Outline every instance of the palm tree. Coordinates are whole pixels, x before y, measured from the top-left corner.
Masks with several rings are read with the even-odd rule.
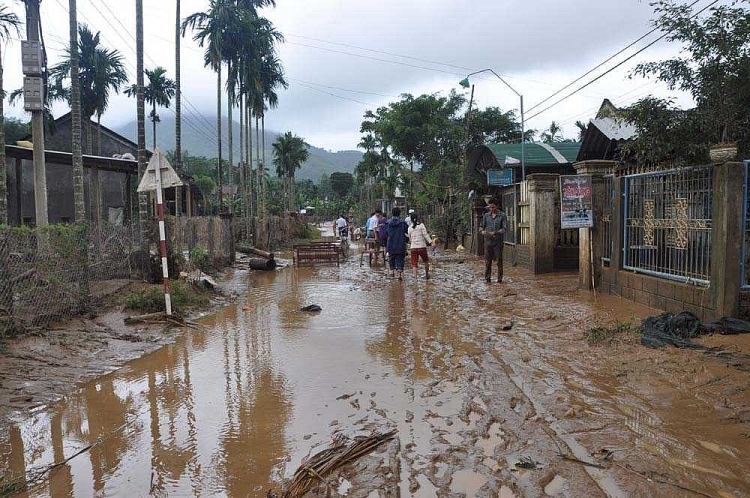
[[[81,93],[80,88],[78,38],[77,7],[76,0],[69,0],[69,28],[70,38],[69,43],[71,88],[70,93],[71,119],[71,128],[72,174],[74,197],[74,217],[77,224],[85,221],[85,194],[81,140]]]
[[[557,142],[562,140],[562,128],[554,121],[552,121],[548,129],[540,135],[543,143],[550,143]]]
[[[305,143],[304,139],[288,131],[283,135],[279,136],[272,146],[274,156],[273,161],[278,176],[283,179],[284,183],[285,207],[286,211],[296,211],[294,204],[295,195],[294,192],[294,179],[295,173],[309,157],[308,144]]]
[[[181,128],[181,49],[180,43],[181,13],[181,4],[180,0],[175,0],[176,6],[175,48],[175,142],[174,167],[179,171],[182,169]],[[181,210],[177,209],[178,213]]]
[[[206,51],[204,55],[204,66],[209,67],[217,73],[217,162],[219,205],[219,209],[223,211],[223,180],[221,154],[221,95],[222,91],[221,84],[221,66],[224,58],[223,35],[234,22],[237,14],[233,0],[210,0],[208,10],[204,12],[197,12],[187,17],[182,23],[182,33],[184,37],[189,27],[194,31],[193,39],[202,47],[206,45]]]
[[[145,136],[145,103],[144,80],[144,67],[143,62],[144,58],[143,43],[144,36],[143,27],[143,0],[136,0],[136,76],[138,89],[136,109],[137,113],[138,170],[140,180],[145,173],[146,165]],[[149,247],[149,241],[147,220],[148,210],[148,199],[145,191],[139,194],[139,217],[141,245],[141,251],[148,251]],[[144,266],[143,270],[145,274],[146,269]]]
[[[3,103],[5,97],[5,93],[3,87],[3,79],[2,54],[0,51],[0,169],[0,209],[0,225],[8,223],[7,202],[6,167],[5,152],[4,106]],[[4,5],[0,7],[0,43],[7,42],[14,32],[18,35],[20,31],[21,21],[14,13],[8,12],[7,7]]]
[[[81,89],[81,104],[82,120],[85,120],[87,128],[87,150],[89,154],[93,153],[93,142],[91,133],[90,120],[95,114],[99,120],[108,106],[111,90],[118,94],[121,87],[127,83],[127,76],[123,63],[123,58],[117,50],[109,50],[100,45],[100,32],[94,34],[85,24],[78,27],[78,34],[80,38],[78,45],[79,79]],[[64,81],[70,78],[71,58],[71,47],[66,48],[67,58],[51,68],[49,74],[54,86],[65,88]]]
[[[157,66],[154,70],[145,69],[144,72],[150,82],[144,87],[144,96],[145,102],[151,104],[152,108],[148,118],[152,120],[153,132],[153,147],[156,148],[157,143],[156,126],[160,119],[157,113],[157,106],[162,107],[169,107],[172,98],[175,94],[175,82],[166,77],[166,71],[163,67]],[[138,89],[137,85],[133,85],[125,89],[125,93],[131,97],[137,97]]]

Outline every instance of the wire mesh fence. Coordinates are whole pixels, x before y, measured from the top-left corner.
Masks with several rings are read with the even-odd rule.
[[[147,245],[148,251],[141,250],[139,228],[137,224],[102,224],[97,226],[58,224],[37,228],[0,226],[0,339],[24,331],[45,328],[54,320],[76,316],[89,310],[94,299],[113,287],[112,281],[123,279],[161,278],[160,258],[158,254],[158,228],[154,222]],[[209,268],[218,268],[232,261],[233,249],[231,219],[218,217],[168,218],[166,224],[169,250],[170,276],[176,278],[181,270],[197,269],[199,263]]]
[[[50,225],[37,229],[0,227],[0,337],[31,327],[42,327],[55,318],[79,313],[86,308],[88,302],[89,276],[88,270],[89,234],[86,226]]]

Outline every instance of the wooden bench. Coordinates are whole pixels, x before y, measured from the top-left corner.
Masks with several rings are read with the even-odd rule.
[[[378,259],[381,254],[383,259],[383,264],[385,264],[386,258],[385,248],[378,245],[377,239],[371,238],[364,238],[362,244],[360,255],[360,266],[363,266],[363,261],[366,254],[368,255],[368,262],[370,266],[372,266],[373,260],[374,255],[376,263]]]
[[[314,264],[324,262],[333,263],[334,261],[338,267],[340,263],[341,248],[339,243],[323,241],[324,242],[312,242],[304,244],[293,245],[293,256],[295,266],[301,266],[305,264]]]

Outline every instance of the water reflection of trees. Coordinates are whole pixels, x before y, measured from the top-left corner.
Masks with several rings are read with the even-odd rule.
[[[285,440],[285,429],[291,415],[292,406],[284,377],[274,370],[271,343],[271,322],[270,309],[266,306],[263,311],[250,314],[239,315],[235,326],[223,333],[226,411],[228,416],[220,438],[220,454],[215,456],[229,496],[246,496],[255,489],[268,486],[273,476],[274,466],[286,455]]]

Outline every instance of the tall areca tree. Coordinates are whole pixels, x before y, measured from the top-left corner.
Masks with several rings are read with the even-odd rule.
[[[2,54],[0,51],[0,169],[0,200],[0,224],[8,224],[7,205],[6,163],[5,156],[4,102],[5,94],[3,87],[3,79]],[[20,30],[21,22],[19,18],[13,13],[8,11],[6,5],[0,6],[0,43],[4,43],[10,38],[13,33],[18,34]]]
[[[157,143],[156,124],[161,121],[157,111],[157,107],[169,107],[171,100],[175,95],[175,82],[166,76],[166,71],[163,67],[157,66],[154,70],[145,69],[144,72],[148,79],[148,83],[144,89],[144,96],[145,102],[151,104],[152,108],[149,118],[152,122],[153,136],[153,147],[156,148]],[[131,97],[137,97],[138,88],[137,85],[132,85],[125,90],[126,94]]]
[[[283,179],[285,200],[284,206],[287,211],[296,211],[294,204],[295,195],[294,190],[294,179],[295,173],[309,157],[308,146],[303,139],[289,131],[279,137],[272,145],[273,153],[273,163],[276,168],[276,172],[279,177]]]
[[[111,92],[119,93],[121,87],[127,83],[127,76],[123,63],[123,59],[119,51],[107,49],[100,44],[100,32],[94,33],[85,24],[78,27],[79,40],[78,46],[79,77],[81,96],[81,113],[87,127],[87,150],[89,154],[93,153],[90,120],[95,114],[99,119],[108,106]],[[49,74],[54,86],[65,88],[65,81],[70,79],[71,57],[71,48],[67,47],[65,60],[50,68]]]
[[[77,224],[85,221],[85,200],[81,136],[81,101],[79,68],[78,37],[77,8],[76,0],[69,0],[69,35],[70,73],[71,87],[70,96],[71,118],[71,129],[72,175],[74,195],[74,217]]]
[[[222,86],[221,69],[224,58],[224,33],[229,31],[229,27],[235,22],[236,6],[233,0],[210,0],[208,10],[190,15],[182,22],[182,35],[185,36],[188,28],[194,31],[193,38],[201,47],[205,46],[204,65],[217,73],[217,168],[218,180],[219,208],[223,211],[223,182],[221,140],[221,118],[222,114],[221,103]]]

